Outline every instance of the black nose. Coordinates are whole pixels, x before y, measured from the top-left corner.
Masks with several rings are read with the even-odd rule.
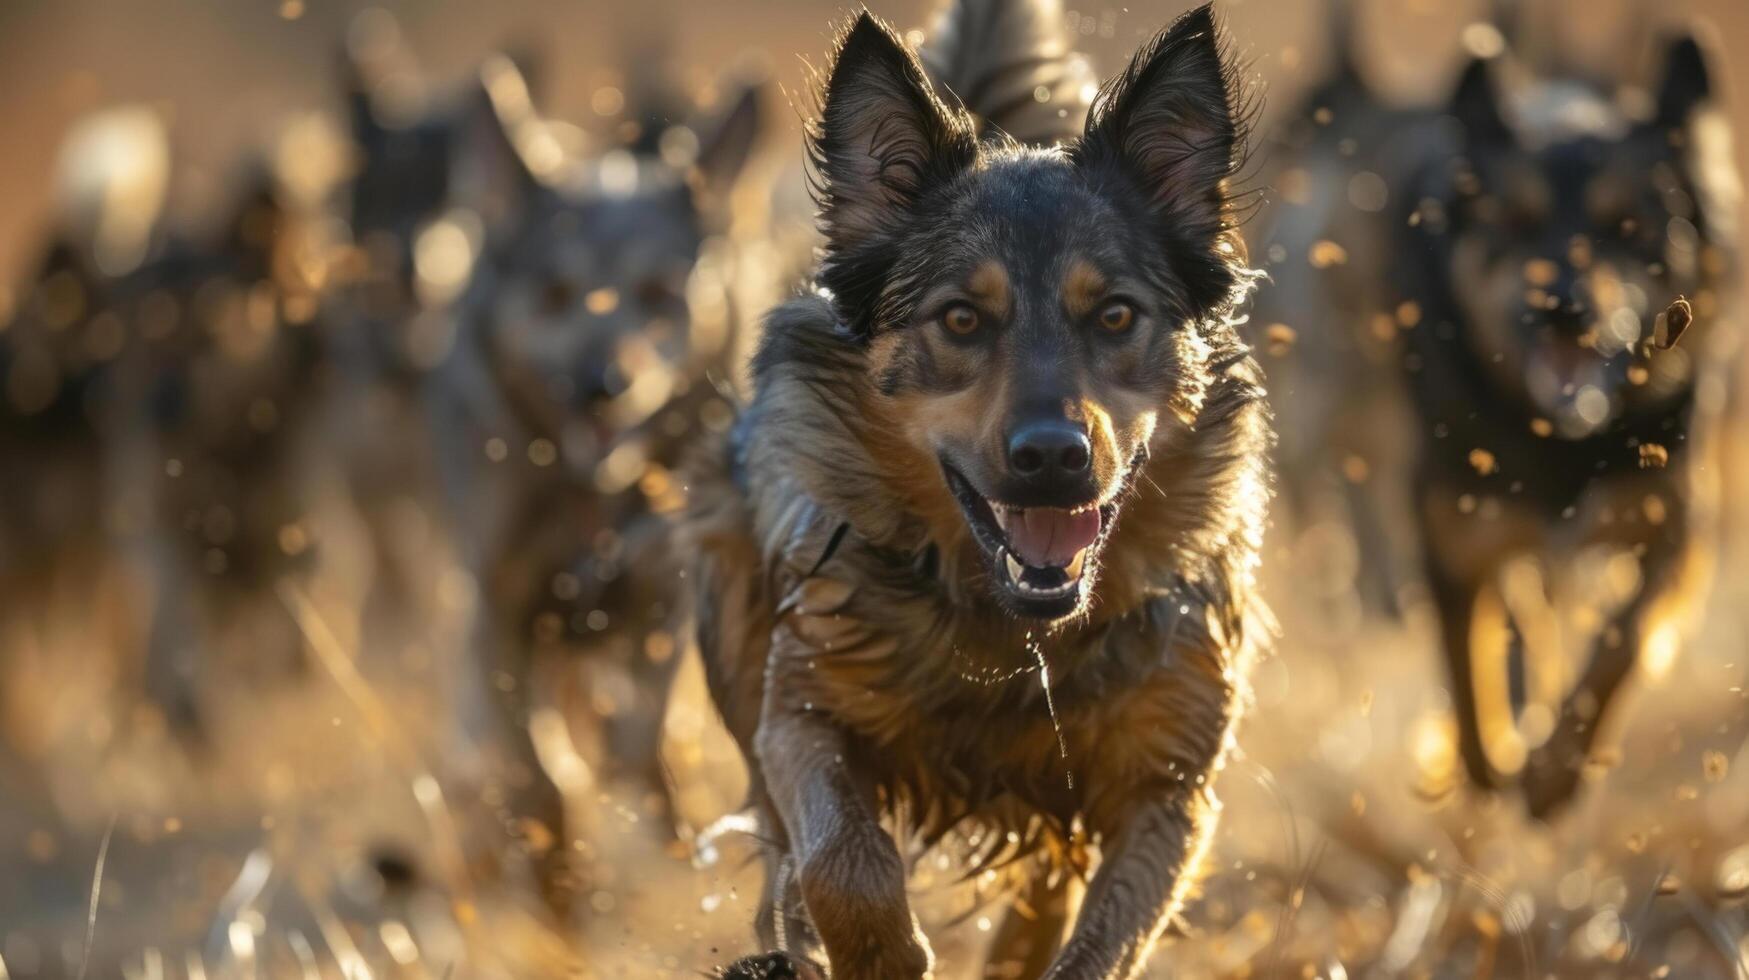
[[[1091,461],[1091,447],[1089,438],[1080,426],[1066,420],[1047,420],[1025,423],[1011,433],[1008,444],[1008,460],[1010,469],[1017,477],[1045,479],[1082,476],[1089,468]]]

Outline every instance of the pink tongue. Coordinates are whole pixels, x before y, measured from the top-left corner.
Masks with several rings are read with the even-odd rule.
[[[1074,513],[1064,510],[1041,508],[1030,508],[1010,513],[1006,528],[1009,548],[1020,561],[1035,568],[1066,566],[1078,553],[1092,544],[1100,531],[1102,520],[1098,509],[1089,509]]]

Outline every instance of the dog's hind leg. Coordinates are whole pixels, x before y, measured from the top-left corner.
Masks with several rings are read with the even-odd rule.
[[[1043,976],[1061,945],[1070,912],[1069,875],[1039,870],[1020,895],[1016,896],[998,929],[987,956],[984,976],[1028,980]]]
[[[567,797],[542,760],[539,733],[556,726],[541,724],[553,720],[551,708],[542,716],[533,704],[539,682],[534,673],[535,651],[512,630],[499,628],[486,631],[484,644],[490,648],[474,653],[482,674],[478,682],[490,703],[480,706],[491,714],[492,737],[498,741],[507,766],[488,782],[502,796],[503,823],[510,825],[516,848],[527,857],[543,901],[561,926],[569,926],[578,884],[573,878],[571,862],[572,842],[577,832],[567,818]]]
[[[1440,625],[1440,636],[1456,717],[1459,754],[1473,783],[1486,789],[1499,790],[1506,782],[1490,757],[1487,736],[1499,728],[1501,710],[1507,711],[1504,720],[1510,726],[1510,705],[1504,699],[1506,636],[1499,600],[1484,595],[1491,571],[1480,573],[1441,553],[1437,535],[1424,534],[1427,580]],[[1502,684],[1488,682],[1498,676]]]
[[[185,558],[177,552],[176,543],[155,535],[145,545],[141,559],[150,582],[151,605],[146,629],[142,687],[149,702],[162,713],[167,729],[194,748],[205,744],[207,735],[206,718],[200,707],[198,694],[202,649],[208,638],[198,615],[200,588],[186,573]]]
[[[1527,807],[1533,816],[1544,820],[1572,800],[1587,760],[1592,756],[1608,711],[1637,665],[1661,673],[1677,654],[1688,615],[1688,605],[1706,593],[1714,560],[1710,544],[1690,539],[1683,520],[1671,520],[1667,538],[1650,546],[1641,559],[1642,586],[1631,602],[1611,621],[1595,645],[1578,681],[1565,700],[1549,740],[1531,756],[1524,787]]]

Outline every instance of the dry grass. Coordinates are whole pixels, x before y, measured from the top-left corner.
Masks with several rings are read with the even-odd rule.
[[[757,882],[750,843],[727,834],[713,865],[697,861],[653,803],[612,785],[584,800],[592,838],[578,844],[588,876],[582,927],[570,943],[547,924],[512,852],[482,863],[481,841],[491,839],[491,751],[452,721],[458,651],[411,641],[393,655],[345,650],[315,601],[287,592],[315,654],[313,672],[289,677],[218,672],[206,689],[215,713],[212,744],[193,751],[165,735],[150,713],[121,703],[117,671],[11,666],[8,685],[34,685],[36,733],[6,763],[16,792],[0,804],[0,862],[13,886],[0,891],[0,954],[11,977],[90,976],[474,977],[548,975],[691,976],[748,949]],[[1749,751],[1740,601],[1749,582],[1726,580],[1699,643],[1659,687],[1639,692],[1614,766],[1596,772],[1579,807],[1550,828],[1527,822],[1514,799],[1478,796],[1457,780],[1430,624],[1413,614],[1403,627],[1349,621],[1322,603],[1276,589],[1287,640],[1259,673],[1242,756],[1223,778],[1224,820],[1202,893],[1152,975],[1187,977],[1741,977],[1749,973]],[[734,808],[743,778],[689,664],[668,727],[668,756],[678,780],[681,836]],[[959,884],[952,862],[928,859],[914,881],[946,977],[974,976],[980,937],[1001,912],[976,883]],[[418,880],[385,884],[370,862],[387,854],[418,868]]]

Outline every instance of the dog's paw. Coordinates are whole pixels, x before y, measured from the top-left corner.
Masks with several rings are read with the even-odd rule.
[[[793,958],[786,953],[775,951],[746,957],[718,971],[714,976],[719,980],[825,980],[824,975],[815,967],[806,961]]]

